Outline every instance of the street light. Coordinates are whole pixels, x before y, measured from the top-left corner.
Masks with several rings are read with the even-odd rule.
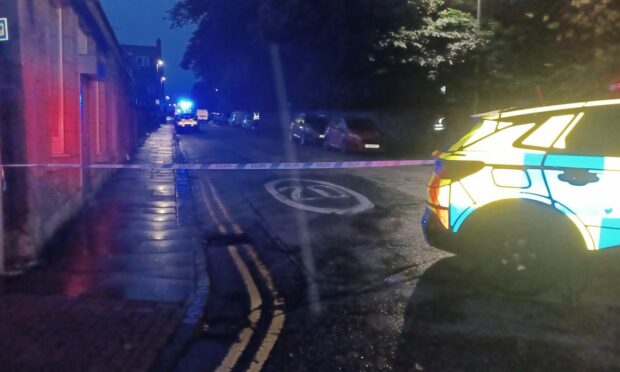
[[[161,77],[161,82],[165,82],[166,81],[166,77],[164,76]]]
[[[158,59],[157,64],[158,67],[163,67],[164,63],[165,62],[161,59]]]

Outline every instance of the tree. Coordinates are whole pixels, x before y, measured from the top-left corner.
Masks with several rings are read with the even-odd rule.
[[[429,99],[428,90],[436,91],[440,76],[466,61],[470,53],[481,44],[472,16],[461,11],[447,8],[441,0],[410,1],[406,0],[269,0],[265,1],[251,0],[232,2],[221,0],[180,0],[170,13],[174,25],[196,22],[198,27],[191,40],[185,55],[183,66],[192,69],[204,83],[200,86],[219,86],[226,90],[232,102],[241,102],[262,92],[264,98],[273,96],[271,62],[268,52],[270,45],[279,45],[290,101],[306,107],[352,109],[419,105]],[[273,99],[263,99],[263,104],[273,103]]]
[[[492,35],[486,48],[479,51],[484,73],[483,86],[486,97],[487,106],[513,105],[519,102],[531,104],[540,100],[536,94],[536,86],[540,87],[544,95],[545,102],[587,99],[604,95],[608,84],[617,79],[620,53],[620,37],[617,24],[620,19],[620,4],[609,0],[596,1],[590,0],[523,0],[518,2],[504,1],[493,2],[497,6],[489,9],[487,26]]]
[[[183,0],[178,2],[170,12],[173,28],[194,22],[198,26],[191,38],[182,62],[182,67],[193,70],[200,82],[193,92],[209,98],[217,88],[223,97],[249,109],[253,106],[267,106],[272,104],[270,93],[272,83],[267,51],[255,42],[252,28],[258,17],[259,0],[230,1],[224,0]]]
[[[423,19],[422,24],[417,28],[401,28],[398,32],[389,34],[381,43],[381,47],[390,50],[389,55],[393,64],[399,64],[416,68],[423,73],[425,81],[417,83],[424,87],[424,96],[417,101],[426,105],[436,105],[435,111],[447,111],[452,108],[447,106],[471,106],[469,101],[463,98],[475,88],[475,62],[476,52],[484,46],[489,34],[480,32],[477,22],[471,14],[452,8],[436,10]],[[444,91],[448,99],[441,99],[440,87],[450,90]]]

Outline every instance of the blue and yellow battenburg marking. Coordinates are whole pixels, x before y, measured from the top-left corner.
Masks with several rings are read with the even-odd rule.
[[[429,196],[430,210],[435,213],[444,227],[456,233],[471,214],[479,208],[497,201],[515,199],[526,199],[549,205],[566,215],[580,232],[586,246],[590,251],[620,246],[620,158],[616,157],[571,155],[556,152],[566,149],[566,138],[588,113],[584,108],[608,105],[620,105],[620,100],[606,100],[544,107],[499,113],[482,114],[480,123],[445,153],[436,153],[436,164],[435,173],[429,184]],[[482,165],[472,173],[457,180],[445,179],[441,167],[444,162],[474,162]],[[571,114],[559,113],[537,126],[537,123],[512,123],[511,118],[547,112],[564,111],[569,109],[574,110]],[[570,178],[572,170],[586,176],[582,184]],[[513,144],[525,136],[518,148]]]

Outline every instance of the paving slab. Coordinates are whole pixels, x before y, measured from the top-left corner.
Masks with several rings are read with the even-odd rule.
[[[179,326],[196,288],[196,253],[199,234],[193,222],[193,208],[188,208],[186,184],[177,185],[177,176],[173,170],[151,171],[125,169],[115,174],[76,219],[67,224],[46,247],[43,264],[20,276],[0,279],[0,370],[91,371],[145,371],[149,369]],[[145,141],[133,161],[173,162],[176,144],[172,127],[165,124]],[[184,197],[180,198],[177,187],[183,188]]]

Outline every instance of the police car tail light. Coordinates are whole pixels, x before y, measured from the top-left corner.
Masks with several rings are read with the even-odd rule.
[[[447,186],[442,186],[438,188],[437,189],[437,203],[440,207],[447,208],[449,207],[450,203],[450,196],[451,186],[449,185],[445,185]]]
[[[484,162],[463,160],[448,160],[444,158],[441,153],[437,152],[433,154],[435,159],[435,166],[433,176],[428,186],[428,201],[443,226],[448,229],[450,225],[451,210],[454,204],[466,206],[470,204],[471,200],[466,193],[459,181],[466,177],[476,173],[485,167]]]
[[[446,186],[436,187],[431,186],[428,190],[428,199],[430,204],[439,207],[444,208],[448,208],[450,203],[450,185],[444,185]]]

